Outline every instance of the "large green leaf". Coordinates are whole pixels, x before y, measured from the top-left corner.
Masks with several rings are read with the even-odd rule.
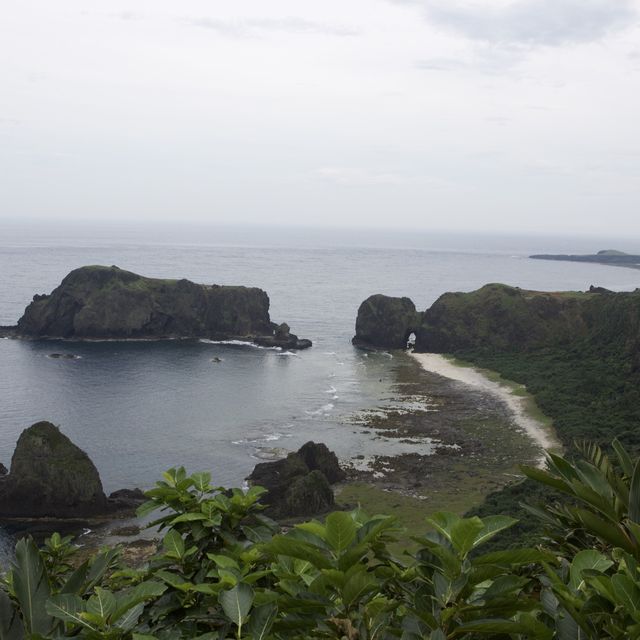
[[[572,561],[570,569],[570,580],[569,585],[576,590],[580,588],[583,582],[582,572],[586,570],[593,570],[601,572],[605,571],[613,565],[612,561],[601,553],[593,549],[587,549],[581,551],[576,554]]]
[[[87,603],[87,611],[99,617],[102,623],[106,622],[111,614],[113,614],[116,608],[116,598],[112,593],[104,589],[97,587],[94,595],[90,597]]]
[[[247,631],[252,640],[265,640],[271,629],[277,613],[277,608],[275,604],[270,603],[255,608],[252,612],[247,627]]]
[[[515,566],[543,562],[549,562],[553,563],[556,557],[550,552],[532,548],[521,548],[519,549],[511,549],[484,554],[473,559],[473,565],[478,566],[491,565],[493,564],[501,566]]]
[[[626,476],[631,477],[633,473],[633,464],[632,459],[626,450],[617,438],[612,441],[612,446],[616,453],[619,462],[623,472]]]
[[[185,552],[185,546],[183,538],[178,531],[171,529],[165,536],[163,540],[163,546],[168,557],[176,559],[182,559]]]
[[[112,620],[119,620],[131,609],[141,603],[161,596],[167,589],[166,585],[157,581],[145,581],[126,591],[120,592],[116,595],[116,609],[112,615]]]
[[[483,529],[483,523],[481,519],[477,517],[460,519],[453,524],[450,529],[450,535],[451,541],[454,547],[462,557],[466,556],[469,551],[473,548],[476,538]]]
[[[23,640],[24,636],[24,629],[17,609],[13,604],[7,594],[0,588],[0,640]]]
[[[145,607],[144,601],[129,609],[124,615],[115,621],[115,625],[119,628],[125,631],[130,631],[134,628],[143,612]],[[133,634],[135,638],[137,634]]]
[[[372,574],[367,572],[364,567],[360,565],[356,565],[352,570],[348,572],[348,576],[346,581],[342,590],[343,600],[345,605],[350,606],[360,599],[366,594],[372,591],[376,591],[381,587]]]
[[[22,539],[16,544],[15,555],[16,559],[13,571],[13,585],[16,597],[20,605],[26,631],[32,635],[46,636],[50,631],[54,622],[51,616],[46,612],[45,605],[50,595],[50,587],[45,567],[37,547],[31,539]]]
[[[219,593],[219,600],[226,616],[240,628],[241,628],[246,621],[252,606],[254,598],[253,590],[250,586],[243,583],[240,583],[230,590]]]
[[[357,529],[354,521],[350,514],[345,512],[335,512],[328,515],[326,519],[326,539],[333,549],[339,553],[348,548],[355,538]]]
[[[451,542],[451,531],[453,527],[460,519],[459,515],[449,512],[438,512],[427,518],[427,522],[439,532],[444,537]]]
[[[499,515],[497,516],[489,516],[482,519],[483,528],[478,533],[474,541],[473,546],[474,549],[486,542],[502,531],[513,526],[518,522],[516,519],[506,516]]]
[[[328,559],[320,552],[309,544],[296,540],[290,535],[278,535],[273,538],[271,542],[265,546],[273,554],[293,557],[310,562],[316,569],[330,569],[332,566]]]
[[[622,604],[626,608],[629,613],[634,613],[640,609],[640,589],[638,585],[627,576],[620,574],[616,574],[612,576],[611,581],[618,604]]]
[[[629,504],[628,511],[629,519],[634,522],[640,524],[640,458],[636,463],[631,480],[629,498]]]
[[[84,610],[84,603],[78,595],[74,594],[58,594],[51,597],[46,604],[46,610],[49,614],[66,622],[70,622],[86,629],[95,630],[95,628],[84,619],[81,614]]]

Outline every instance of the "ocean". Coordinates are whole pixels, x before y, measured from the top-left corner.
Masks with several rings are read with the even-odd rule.
[[[344,460],[389,450],[386,442],[356,428],[349,420],[357,413],[393,400],[394,353],[365,354],[350,345],[359,304],[372,293],[410,296],[421,311],[447,291],[470,291],[491,281],[540,290],[583,290],[592,284],[616,290],[640,288],[640,271],[587,264],[530,260],[531,253],[594,252],[605,247],[640,252],[640,243],[580,238],[523,237],[361,230],[231,228],[179,225],[22,225],[5,225],[0,240],[0,325],[15,324],[34,294],[50,292],[70,270],[86,264],[115,265],[150,277],[187,278],[200,283],[239,284],[264,288],[270,297],[272,321],[288,323],[295,334],[313,340],[313,348],[295,353],[238,344],[217,344],[200,341],[63,343],[0,339],[0,461],[8,467],[19,432],[37,420],[50,420],[93,458],[107,492],[124,487],[150,487],[169,466],[184,465],[189,471],[210,470],[216,484],[240,486],[256,462],[294,450],[310,439],[324,442]],[[62,351],[80,356],[76,359],[51,359],[49,354]]]

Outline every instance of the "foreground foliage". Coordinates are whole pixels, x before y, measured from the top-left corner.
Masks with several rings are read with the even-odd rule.
[[[612,460],[596,445],[584,446],[576,463],[550,454],[547,469],[524,469],[532,480],[569,496],[569,502],[529,508],[531,516],[544,521],[549,533],[534,546],[485,552],[488,542],[516,522],[507,516],[461,517],[441,512],[428,519],[414,556],[393,557],[388,550],[399,531],[393,517],[368,516],[361,511],[331,513],[323,520],[305,522],[285,531],[260,513],[261,488],[227,490],[212,486],[208,473],[188,475],[183,468],[170,470],[150,493],[141,513],[161,512],[155,523],[162,535],[161,547],[144,567],[135,569],[122,565],[117,548],[104,550],[78,565],[71,539],[53,535],[40,550],[29,538],[17,543],[14,563],[0,584],[0,640],[70,637],[107,640],[198,639],[345,638],[349,640],[519,638],[560,639],[640,638],[640,464],[616,441]]]

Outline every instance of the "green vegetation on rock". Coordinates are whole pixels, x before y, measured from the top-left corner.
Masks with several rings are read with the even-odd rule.
[[[97,514],[103,514],[109,509],[98,472],[88,455],[74,444],[50,422],[39,422],[24,430],[18,441],[13,455],[9,474],[0,479],[0,515],[4,517],[84,517]]]
[[[29,337],[46,337],[84,339],[117,339],[191,337],[222,339],[238,338],[271,340],[274,345],[292,348],[304,348],[312,344],[308,341],[298,340],[294,334],[275,336],[276,325],[271,323],[269,315],[269,298],[262,289],[237,286],[201,285],[189,281],[147,278],[115,267],[89,266],[73,270],[50,295],[36,295],[15,328],[8,333]]]

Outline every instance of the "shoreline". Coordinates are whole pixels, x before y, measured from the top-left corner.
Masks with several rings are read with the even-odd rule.
[[[516,425],[521,428],[542,451],[553,450],[562,451],[562,446],[555,433],[551,424],[532,416],[531,405],[538,409],[532,395],[527,392],[525,386],[502,379],[498,374],[494,374],[497,379],[488,376],[494,372],[486,372],[468,363],[449,358],[441,354],[429,353],[410,353],[424,370],[484,391],[495,397],[507,407]],[[542,466],[546,459],[542,452],[537,463]]]

